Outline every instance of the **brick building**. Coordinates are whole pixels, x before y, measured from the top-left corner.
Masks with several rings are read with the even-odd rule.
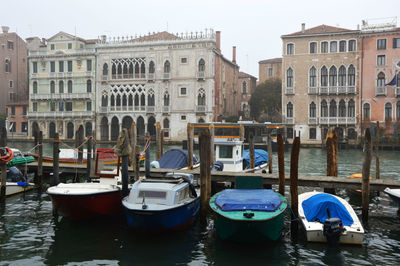
[[[251,119],[250,114],[250,107],[249,102],[251,98],[251,96],[253,92],[256,88],[257,78],[249,74],[243,72],[239,72],[239,84],[241,88],[239,93],[240,97],[240,103],[238,104],[239,108],[240,106],[239,115],[242,119],[243,120],[247,120]]]
[[[258,82],[259,84],[263,82],[268,79],[272,79],[276,78],[277,79],[281,79],[282,75],[281,73],[282,71],[282,58],[274,58],[270,59],[259,61],[259,78]]]

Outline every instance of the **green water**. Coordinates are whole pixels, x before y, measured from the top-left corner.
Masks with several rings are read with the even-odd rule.
[[[397,208],[384,193],[371,199],[369,221],[364,226],[366,231],[363,246],[348,246],[330,247],[325,244],[306,243],[302,230],[297,239],[291,239],[289,213],[285,216],[285,228],[281,239],[275,243],[267,243],[259,245],[244,245],[222,241],[217,237],[211,217],[198,217],[192,226],[183,231],[159,234],[147,234],[139,233],[128,228],[123,217],[112,219],[103,219],[80,222],[72,222],[65,219],[54,221],[50,198],[44,193],[37,191],[31,191],[23,195],[16,195],[7,198],[5,204],[0,206],[0,265],[178,265],[355,265],[399,265],[400,257],[400,219],[396,214]],[[325,151],[318,149],[300,149],[299,173],[317,175],[325,174],[326,156]],[[340,150],[339,155],[339,176],[344,176],[361,171],[363,156],[360,150]],[[400,151],[380,151],[381,178],[396,179],[400,177]],[[350,202],[357,214],[361,214],[361,196],[340,189],[337,193]],[[16,146],[25,152],[29,149],[25,142]],[[299,188],[300,192],[312,190],[314,188]],[[290,155],[286,154],[286,165],[288,168]],[[371,175],[374,176],[374,161],[372,161]],[[51,155],[51,147],[44,147]]]

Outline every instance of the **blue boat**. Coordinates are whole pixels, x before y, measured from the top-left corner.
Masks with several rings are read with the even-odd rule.
[[[125,211],[128,225],[136,229],[146,231],[159,231],[180,229],[185,227],[189,224],[199,211],[200,207],[200,197],[193,185],[193,174],[171,173],[162,179],[156,179],[142,178],[133,184],[130,194],[122,200]]]

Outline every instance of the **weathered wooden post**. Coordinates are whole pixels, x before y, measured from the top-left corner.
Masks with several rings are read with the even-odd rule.
[[[366,128],[365,134],[364,151],[365,156],[364,159],[362,173],[362,220],[365,222],[369,221],[368,220],[369,198],[370,193],[369,182],[370,171],[371,157],[372,150],[371,147],[371,138],[370,129]]]
[[[56,132],[54,135],[53,146],[53,184],[51,185],[55,186],[59,184],[59,151],[60,153],[59,146],[59,142],[60,144],[59,137],[59,133]]]
[[[150,151],[149,146],[145,151],[145,175],[146,177],[150,177]],[[147,144],[148,140],[149,142],[151,137],[149,132],[146,132],[145,139]]]
[[[130,144],[132,148],[130,158],[131,156],[132,163],[132,167],[135,172],[136,167],[135,162],[136,164],[136,154],[137,136],[136,123],[134,122],[132,122],[130,130]]]
[[[240,141],[244,142],[245,136],[245,129],[243,124],[240,124]]]
[[[83,128],[81,125],[76,132],[75,137],[75,146],[78,150],[78,163],[81,164],[83,163],[83,146],[82,146],[84,135]]]
[[[277,139],[277,144],[278,160],[279,180],[279,193],[284,196],[285,190],[285,177],[284,158],[284,146],[283,139],[281,134],[278,134]]]
[[[0,200],[1,202],[5,200],[6,194],[6,180],[7,172],[6,174],[7,167],[6,162],[1,162],[0,166],[1,172],[1,181]],[[0,129],[1,131],[0,136],[1,134],[0,141],[0,147],[6,147],[7,145],[7,131],[5,126],[4,125],[0,125]],[[5,121],[1,121],[2,124]]]
[[[92,140],[90,137],[87,142],[87,161],[86,178],[87,182],[90,182],[91,180],[91,175],[92,155]]]
[[[188,168],[189,170],[193,169],[193,150],[194,128],[193,124],[189,123],[187,125],[187,142],[188,160]]]
[[[290,176],[290,185],[291,203],[291,207],[293,212],[291,216],[291,230],[292,236],[296,236],[298,232],[298,220],[297,222],[298,216],[298,165],[300,145],[300,139],[299,137],[295,137],[295,138],[292,145],[291,155]]]
[[[211,141],[211,137],[209,129],[204,129],[201,133],[199,139],[200,164],[200,173],[201,205],[202,213],[206,212],[208,208],[208,202],[211,195],[211,170],[210,166],[211,156],[211,147],[210,143]]]
[[[122,182],[122,193],[123,197],[127,196],[129,193],[128,186],[129,176],[128,172],[129,156],[131,154],[131,150],[129,136],[128,130],[125,128],[123,128],[117,140],[117,144],[114,147],[114,151],[116,155],[122,158],[121,170]]]
[[[135,181],[139,180],[140,174],[140,146],[136,145],[134,149],[135,150],[134,154],[134,163],[133,167],[134,171],[134,177]]]
[[[249,135],[249,155],[250,163],[250,167],[252,170],[255,166],[254,151],[254,139],[253,132],[250,132]]]
[[[43,172],[43,132],[41,131],[39,132],[38,143],[39,147],[38,160],[37,177],[37,185],[42,186]]]
[[[376,137],[375,146],[375,150],[376,168],[376,179],[380,179],[380,168],[379,151],[379,131],[380,127],[379,125],[379,121],[377,121]]]
[[[326,143],[327,159],[327,176],[337,176],[338,174],[338,163],[337,140],[337,136],[335,132],[334,131],[330,131],[327,135]],[[335,194],[335,189],[333,188],[324,188],[324,192],[326,193]]]
[[[214,162],[214,134],[215,136],[214,124],[212,124],[214,123],[210,124],[209,130],[210,136],[210,166],[212,166]]]
[[[272,159],[273,159],[272,152],[272,144],[271,137],[272,136],[268,135],[268,142],[267,146],[268,154],[268,162],[269,172],[271,175],[272,171],[272,162],[273,164]]]
[[[160,134],[160,140],[161,146],[160,150],[161,156],[163,155],[163,151],[164,139],[164,129],[161,129]]]
[[[160,122],[156,122],[156,157],[157,161],[162,155],[161,150],[162,143],[161,142],[161,127]]]

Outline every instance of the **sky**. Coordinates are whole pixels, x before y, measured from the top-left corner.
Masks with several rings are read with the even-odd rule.
[[[356,29],[363,19],[371,21],[376,18],[398,17],[398,26],[400,26],[400,0],[337,0],[333,1],[297,0],[192,0],[114,0],[110,1],[96,0],[16,0],[2,2],[0,13],[0,26],[10,26],[10,32],[16,32],[24,39],[31,37],[49,38],[60,31],[66,32],[87,39],[94,39],[103,34],[111,37],[143,35],[152,32],[168,31],[174,33],[203,31],[210,28],[221,31],[221,47],[223,55],[228,59],[232,59],[232,46],[237,46],[237,63],[242,71],[258,77],[258,61],[282,56],[282,44],[280,36],[299,31],[302,23],[306,23],[306,29],[323,24],[350,29]]]

